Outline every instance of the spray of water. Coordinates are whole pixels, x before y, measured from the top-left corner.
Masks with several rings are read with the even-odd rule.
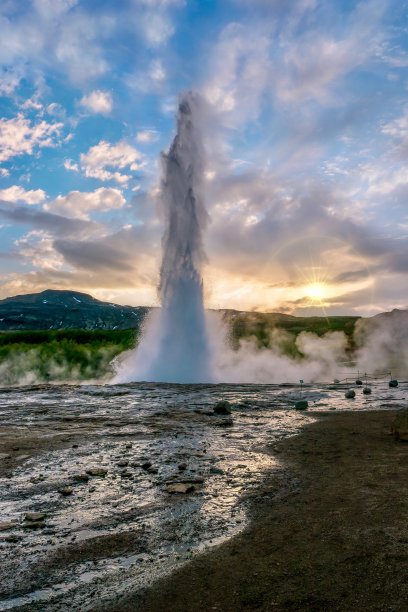
[[[204,153],[199,125],[200,109],[202,102],[196,94],[189,92],[182,97],[179,106],[177,122],[177,133],[167,154],[162,154],[163,172],[161,191],[161,201],[165,222],[165,228],[159,290],[161,309],[152,316],[146,326],[139,347],[121,366],[114,382],[123,382],[141,380],[161,382],[211,382],[213,378],[203,299],[202,266],[205,260],[203,236],[208,220],[203,198],[202,183],[204,164]]]

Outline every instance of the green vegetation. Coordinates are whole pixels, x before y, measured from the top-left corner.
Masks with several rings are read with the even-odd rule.
[[[296,317],[274,313],[257,313],[226,313],[226,319],[231,327],[231,341],[233,346],[237,348],[241,340],[250,337],[255,338],[258,348],[269,348],[278,346],[279,350],[284,354],[295,358],[302,356],[296,344],[296,337],[302,332],[309,332],[321,336],[329,332],[343,332],[348,340],[348,348],[351,352],[355,347],[353,335],[355,324],[359,317],[343,316],[321,317]]]
[[[42,383],[52,381],[67,381],[104,380],[109,379],[113,372],[112,360],[124,351],[132,348],[136,345],[138,337],[138,329],[120,330],[98,330],[60,330],[0,332],[0,386],[9,385]],[[295,340],[300,332],[310,332],[320,336],[330,332],[344,332],[348,340],[348,351],[352,351],[354,347],[353,330],[358,317],[295,317],[278,314],[252,313],[242,313],[227,311],[224,315],[225,322],[231,329],[230,337],[232,346],[238,348],[240,341],[247,339],[254,340],[259,348],[277,348],[279,352],[296,359],[303,357]]]
[[[41,383],[51,381],[65,381],[102,380],[110,376],[113,372],[111,362],[118,354],[135,346],[137,339],[137,330],[97,330],[91,331],[81,330],[39,331],[21,331],[0,333],[0,385],[26,384]]]

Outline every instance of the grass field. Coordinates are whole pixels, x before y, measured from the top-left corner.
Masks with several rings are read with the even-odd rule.
[[[0,385],[28,384],[57,381],[107,380],[113,372],[112,360],[121,353],[135,346],[138,339],[138,330],[103,330],[13,331],[0,333]],[[295,343],[297,335],[301,332],[311,332],[321,336],[330,331],[343,331],[348,339],[350,353],[354,347],[353,331],[357,317],[317,317],[303,318],[277,314],[247,313],[237,313],[229,310],[224,316],[227,324],[230,328],[230,340],[233,347],[237,348],[241,339],[252,338],[259,347],[268,347],[278,344],[281,352],[287,355],[298,358],[302,357]]]

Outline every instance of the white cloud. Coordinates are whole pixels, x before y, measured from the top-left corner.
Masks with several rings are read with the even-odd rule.
[[[20,201],[26,202],[28,204],[37,204],[43,202],[46,198],[46,194],[43,190],[39,189],[35,190],[26,190],[20,186],[14,185],[4,189],[0,190],[0,200],[3,200],[14,203]]]
[[[227,122],[233,125],[238,124],[245,120],[253,120],[257,118],[260,109],[261,97],[266,87],[270,68],[269,67],[268,51],[270,44],[269,38],[261,32],[256,32],[237,23],[231,23],[222,31],[219,41],[215,47],[211,65],[211,76],[204,88],[204,95],[214,106],[217,111],[227,116]]]
[[[70,159],[66,159],[63,164],[65,169],[70,171],[79,172],[79,167],[77,163],[75,163]]]
[[[137,142],[144,143],[148,143],[156,141],[158,139],[158,135],[157,131],[153,130],[144,130],[137,133],[136,138]]]
[[[43,120],[36,124],[31,125],[30,120],[24,118],[22,114],[18,114],[15,118],[8,119],[4,118],[0,119],[0,162],[6,161],[10,158],[24,154],[32,154],[35,148],[49,147],[56,146],[63,124],[59,123],[50,124]]]
[[[54,237],[49,233],[42,230],[33,230],[14,242],[18,248],[20,256],[27,260],[27,263],[41,270],[50,272],[60,270],[64,265],[64,257],[54,249]]]
[[[185,5],[184,0],[133,0],[136,7],[135,15],[137,26],[148,44],[152,47],[158,47],[166,44],[171,37],[175,33],[175,28],[168,9],[181,7]]]
[[[79,103],[93,113],[108,114],[112,111],[113,104],[112,97],[111,93],[106,91],[99,90],[95,90],[84,96]]]
[[[43,106],[38,100],[37,96],[33,96],[33,97],[26,100],[25,101],[21,106],[22,109],[27,110],[35,110],[39,111],[42,110]]]
[[[22,71],[19,67],[15,66],[4,66],[0,68],[0,95],[7,96],[12,95],[18,86],[21,80],[22,76]]]
[[[120,141],[115,144],[111,144],[105,141],[100,141],[98,144],[90,148],[88,152],[80,155],[80,165],[86,176],[92,178],[96,178],[102,181],[114,180],[120,184],[125,184],[130,180],[131,176],[117,172],[126,168],[134,172],[139,170],[142,166],[142,154],[136,149],[124,141]]]
[[[408,107],[403,115],[383,125],[381,131],[385,134],[394,138],[399,141],[408,142]]]
[[[92,192],[87,192],[73,191],[64,196],[60,195],[51,202],[44,205],[45,210],[53,213],[81,219],[88,220],[90,212],[100,211],[101,212],[121,208],[125,203],[125,199],[121,191],[115,188],[99,188]]]

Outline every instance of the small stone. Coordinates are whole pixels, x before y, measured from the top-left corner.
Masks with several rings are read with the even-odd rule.
[[[221,468],[213,467],[211,468],[210,469],[210,474],[217,475],[223,475],[225,472]]]
[[[87,468],[86,473],[91,476],[101,477],[105,477],[107,474],[107,470],[103,468],[97,467],[92,467],[88,469]]]
[[[9,530],[17,526],[18,525],[14,522],[10,521],[3,521],[5,522],[0,522],[0,532]]]
[[[73,476],[74,480],[81,482],[88,482],[89,480],[89,475],[85,473],[81,473]]]
[[[124,467],[128,466],[128,464],[129,462],[125,460],[122,460],[117,463],[118,468],[119,467]]]
[[[167,493],[172,494],[186,494],[194,491],[195,490],[195,486],[191,483],[172,483],[166,485],[166,489]]]
[[[370,387],[364,387],[363,392],[363,394],[371,394],[372,391]]]
[[[152,466],[148,468],[147,469],[146,471],[151,474],[156,474],[158,473],[158,469],[155,467]]]
[[[121,472],[120,475],[121,478],[130,478],[132,477],[132,473],[126,470],[125,470]]]
[[[78,448],[79,445],[77,444],[73,444],[72,447],[74,449]]]
[[[152,463],[150,461],[145,461],[147,462],[142,463],[141,467],[143,468],[141,469],[148,470],[150,467],[151,469]]]
[[[307,410],[308,406],[308,404],[307,400],[297,400],[295,404],[295,409],[298,410]]]
[[[364,385],[363,384],[362,380],[358,379],[357,379],[355,383],[356,385],[360,386]]]
[[[178,469],[181,471],[185,471],[187,468],[187,463],[182,463],[178,465]]]
[[[355,395],[355,391],[352,389],[348,389],[345,393],[345,398],[348,399],[354,399],[356,394]]]
[[[22,538],[22,537],[18,535],[13,534],[5,537],[4,538],[5,541],[9,543],[15,543],[21,540]]]
[[[24,519],[25,521],[34,522],[44,521],[46,517],[46,513],[34,512],[28,512],[30,513],[26,513]]]
[[[64,496],[68,496],[72,495],[73,491],[73,488],[68,486],[58,489],[58,491],[59,493]]]
[[[394,388],[398,387],[398,381],[395,379],[393,379],[389,381],[389,384],[388,382],[390,388]]]
[[[231,414],[231,404],[226,400],[222,400],[218,402],[217,402],[212,411],[216,414],[228,415]]]
[[[132,443],[127,443],[125,446],[126,449],[128,449],[132,448]]]
[[[11,457],[11,455],[7,453],[0,453],[0,461],[10,459]]]

